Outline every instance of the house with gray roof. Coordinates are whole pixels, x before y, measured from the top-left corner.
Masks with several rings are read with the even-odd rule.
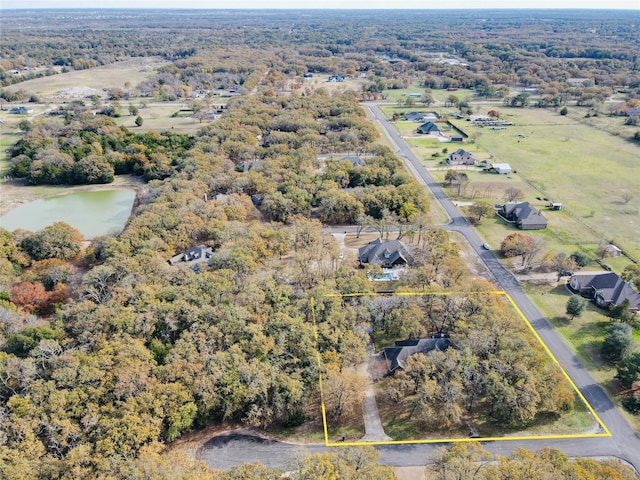
[[[543,229],[547,228],[548,221],[541,211],[532,206],[529,202],[508,202],[498,211],[499,215],[509,222],[514,223],[521,229],[526,230],[539,229]]]
[[[419,353],[426,354],[431,351],[445,351],[450,345],[450,339],[446,336],[442,334],[438,334],[430,338],[404,340],[394,342],[394,345],[383,349],[383,354],[387,362],[388,369],[388,373],[392,373],[398,369],[405,369],[407,359],[411,356]]]
[[[474,165],[477,160],[470,152],[468,152],[461,148],[460,148],[450,154],[446,161],[447,165]]]
[[[361,265],[368,264],[375,266],[379,266],[383,268],[392,268],[407,265],[412,265],[414,261],[414,257],[410,252],[407,246],[400,240],[383,241],[379,238],[362,247],[358,251],[358,259]]]
[[[208,262],[212,255],[213,251],[212,247],[204,245],[199,245],[189,249],[182,253],[176,255],[167,261],[171,265],[176,265],[182,263],[193,266],[199,263],[208,263]]]
[[[427,121],[427,122],[419,126],[417,130],[417,133],[421,134],[440,133],[440,131],[436,124],[430,121]]]
[[[419,112],[409,112],[405,114],[405,119],[408,121],[421,122],[432,121],[436,121],[438,118],[437,114],[433,113]]]
[[[626,282],[614,272],[602,272],[604,273],[582,274],[575,274],[571,276],[568,284],[571,290],[594,300],[595,304],[602,308],[607,308],[620,305],[628,299],[630,311],[640,311],[640,294],[634,290],[629,282]]]

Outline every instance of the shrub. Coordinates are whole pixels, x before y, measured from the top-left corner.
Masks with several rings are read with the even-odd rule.
[[[640,397],[636,396],[632,396],[622,401],[623,406],[633,414],[636,415],[640,415]]]
[[[588,265],[590,261],[589,257],[585,254],[581,252],[573,252],[570,256],[570,258],[574,260],[576,264],[580,267],[584,267]]]

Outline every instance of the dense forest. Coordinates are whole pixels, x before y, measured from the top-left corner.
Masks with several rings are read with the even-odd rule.
[[[455,349],[411,361],[408,369],[384,381],[390,400],[413,407],[414,419],[428,425],[436,412],[455,428],[469,414],[524,428],[540,413],[558,414],[573,408],[573,398],[558,370],[523,331],[501,300],[485,300],[489,285],[471,278],[454,243],[430,220],[428,197],[392,151],[376,142],[379,136],[359,104],[364,95],[401,87],[417,76],[426,88],[473,87],[483,97],[501,96],[501,85],[537,86],[552,99],[588,102],[617,90],[639,93],[637,20],[621,13],[552,15],[548,12],[461,12],[371,13],[303,15],[299,12],[178,13],[58,11],[43,16],[10,10],[0,41],[0,79],[5,87],[37,75],[53,75],[66,69],[85,69],[136,56],[160,56],[172,62],[127,92],[110,92],[113,100],[130,94],[168,101],[188,97],[193,90],[236,89],[221,118],[188,135],[163,132],[136,133],[114,123],[112,111],[91,112],[83,101],[63,106],[44,119],[21,122],[22,138],[10,149],[11,175],[32,184],[110,183],[117,174],[132,173],[148,181],[123,233],[86,241],[78,231],[60,222],[37,232],[0,230],[0,476],[4,478],[165,478],[158,464],[185,478],[277,478],[278,474],[256,466],[216,475],[184,458],[160,456],[165,446],[190,431],[210,425],[231,424],[286,431],[317,419],[320,409],[319,375],[325,376],[330,421],[348,423],[363,396],[332,403],[332,389],[359,391],[363,382],[350,368],[364,360],[371,333],[391,340],[439,333],[450,335]],[[327,294],[372,294],[375,286],[354,262],[341,262],[338,244],[322,231],[323,223],[365,225],[382,236],[392,230],[416,240],[415,264],[398,282],[403,289],[480,292],[459,298],[428,296],[417,302],[333,296]],[[366,450],[369,467],[354,475],[352,450],[302,460],[297,478],[317,478],[323,465],[335,469],[332,478],[392,478],[388,468],[375,465],[375,452]],[[366,76],[365,92],[298,89],[285,95],[278,93],[286,82],[313,71]],[[171,257],[201,243],[212,248],[211,260],[199,269],[167,263]],[[32,101],[31,94],[15,85],[0,92],[4,101]],[[545,465],[569,478],[577,467],[563,460]],[[588,85],[571,87],[568,77],[588,77]],[[440,55],[462,59],[452,64],[437,61]],[[470,21],[478,26],[464,41]],[[18,76],[10,71],[30,67]],[[609,468],[591,464],[579,468]]]

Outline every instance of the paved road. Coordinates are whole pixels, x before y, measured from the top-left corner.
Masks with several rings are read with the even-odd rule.
[[[368,104],[370,110],[384,128],[387,134],[398,148],[397,154],[405,159],[416,178],[427,186],[451,220],[447,228],[461,233],[485,264],[497,283],[506,291],[531,323],[550,350],[612,433],[612,437],[583,439],[504,442],[494,442],[489,449],[512,449],[519,445],[529,449],[544,446],[553,446],[561,449],[572,455],[596,456],[601,455],[614,455],[627,461],[640,471],[640,438],[616,409],[608,397],[542,315],[524,293],[516,279],[502,265],[492,253],[481,248],[482,241],[457,208],[430,174],[378,108],[373,104]],[[384,457],[387,462],[393,459]]]
[[[502,266],[491,252],[481,249],[482,241],[457,208],[431,176],[377,107],[373,104],[368,104],[369,108],[398,148],[397,154],[404,158],[417,179],[428,187],[451,220],[445,228],[461,233],[485,264],[495,280],[511,297],[536,330],[539,335],[611,432],[612,437],[527,440],[503,440],[484,443],[484,448],[495,454],[506,455],[520,447],[532,450],[548,447],[560,449],[569,456],[598,457],[604,456],[620,458],[640,472],[640,439],[617,410],[604,392],[524,293],[514,276]],[[198,456],[214,468],[228,468],[246,461],[258,461],[275,468],[289,468],[302,451],[298,445],[286,445],[275,442],[261,442],[257,445],[250,439],[233,437],[223,441],[213,439],[198,452]],[[442,445],[435,444],[409,444],[405,445],[380,445],[376,447],[379,451],[381,463],[396,466],[418,466],[427,463],[434,450]],[[337,233],[355,232],[357,227],[328,227],[327,230]],[[311,445],[304,448],[311,453],[326,451],[328,447]]]

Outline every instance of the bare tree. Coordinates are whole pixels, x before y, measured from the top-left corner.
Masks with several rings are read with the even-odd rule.
[[[511,202],[521,200],[525,197],[524,193],[519,189],[514,187],[510,187],[505,190],[505,193],[504,197],[507,202]]]

